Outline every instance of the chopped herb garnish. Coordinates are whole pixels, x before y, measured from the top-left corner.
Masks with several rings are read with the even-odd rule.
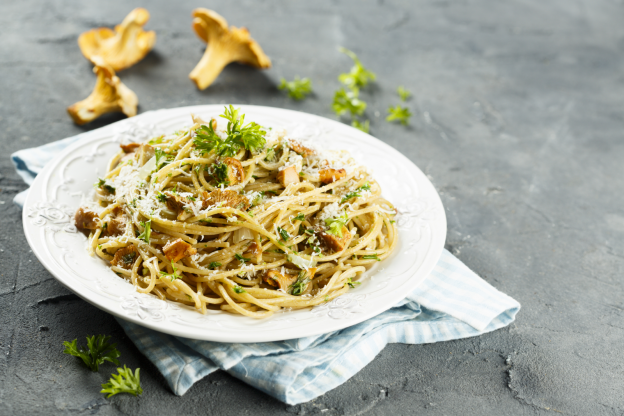
[[[289,286],[289,293],[295,296],[301,296],[305,291],[308,284],[310,280],[308,272],[302,269],[299,273],[296,281]]]
[[[245,293],[247,292],[241,287],[239,286],[234,286],[233,289],[234,292],[238,294]]]
[[[127,393],[136,396],[142,394],[143,391],[140,385],[140,369],[138,367],[134,373],[124,365],[124,368],[117,368],[118,374],[112,374],[111,377],[107,383],[102,384],[102,388],[101,393],[108,394],[107,399],[119,393]]]
[[[109,344],[110,336],[100,335],[87,337],[87,349],[77,345],[77,339],[75,339],[71,342],[66,341],[62,342],[65,347],[64,353],[75,356],[81,359],[88,368],[92,371],[97,372],[100,365],[107,361],[119,365],[119,361],[117,359],[120,355],[119,351],[116,348],[116,344]]]
[[[169,277],[171,281],[173,281],[181,277],[177,272],[178,269],[175,266],[174,262],[171,259],[171,266],[173,270],[173,273],[168,273],[164,271],[160,271],[160,274],[164,276]]]
[[[335,92],[332,107],[333,111],[339,116],[348,112],[352,115],[362,115],[368,105],[363,101],[358,98],[359,94],[358,90],[350,90],[348,91],[343,88],[341,88]]]
[[[237,253],[236,252],[235,257],[239,261],[244,264],[245,262],[249,262],[251,260],[250,258],[246,258]]]
[[[275,161],[275,157],[276,155],[274,147],[272,147],[267,150],[266,155],[264,160],[268,162],[273,162]]]
[[[95,186],[104,190],[111,194],[115,194],[116,191],[114,187],[107,183],[107,181],[108,180],[99,178],[99,180],[97,184]]]
[[[287,241],[290,237],[289,233],[284,229],[278,226],[277,229],[278,233],[280,237],[283,241]]]
[[[352,127],[354,127],[366,133],[370,133],[370,121],[368,120],[363,121],[365,122],[360,122],[359,120],[355,119],[352,122]]]
[[[375,254],[369,255],[364,255],[363,254],[362,259],[371,259],[379,261],[381,261],[381,260],[378,256],[376,252]]]
[[[200,219],[199,222],[208,223],[212,223],[212,218],[207,218],[203,219]]]
[[[104,231],[107,230],[108,226],[108,223],[104,223],[102,227],[103,232]]]
[[[349,193],[348,193],[341,199],[340,204],[344,203],[350,199],[359,197],[363,196],[358,192],[363,191],[370,191],[370,185],[367,181],[364,185]]]
[[[328,228],[327,233],[334,235],[339,238],[343,238],[342,229],[348,221],[348,216],[345,210],[342,216],[335,218],[331,218],[325,219],[325,224]]]
[[[167,202],[167,196],[161,192],[158,192],[156,197],[159,201],[164,203]]]
[[[222,266],[222,264],[218,262],[211,262],[208,266],[208,268],[212,270],[218,267]]]
[[[376,78],[376,74],[366,69],[358,58],[356,54],[343,47],[338,50],[348,56],[354,61],[354,65],[351,69],[349,73],[340,74],[338,78],[341,83],[350,88],[355,89],[365,87],[370,81],[374,81]]]
[[[174,155],[170,155],[160,148],[155,148],[155,154],[156,170],[160,170],[163,167],[170,163],[170,159],[173,159]]]
[[[312,84],[309,78],[300,79],[299,76],[296,76],[293,81],[288,82],[285,78],[282,78],[278,89],[287,91],[289,97],[296,100],[300,100],[304,98],[311,93],[312,89]]]
[[[305,219],[305,217],[303,213],[300,213],[292,219],[299,221],[304,221]]]
[[[387,121],[399,121],[402,125],[407,125],[412,114],[408,108],[399,105],[395,106],[390,106],[388,109],[388,114],[389,114],[386,118]]]
[[[397,88],[397,92],[402,102],[403,101],[407,101],[407,100],[411,95],[411,93],[406,89],[402,86],[400,86]]]
[[[230,183],[228,175],[228,165],[222,162],[215,162],[209,169],[209,174],[213,176],[216,182],[217,186],[228,186]]]
[[[122,258],[123,263],[127,264],[128,265],[133,263],[137,255],[137,253],[135,252],[130,252],[130,253],[123,255]]]
[[[142,239],[145,243],[149,244],[150,243],[151,229],[151,219],[145,222],[140,222],[140,225],[145,228],[144,229],[142,233],[136,238]]]
[[[355,288],[355,286],[359,285],[362,283],[358,281],[354,282],[353,282],[351,278],[349,278],[345,284],[349,286],[351,288]]]

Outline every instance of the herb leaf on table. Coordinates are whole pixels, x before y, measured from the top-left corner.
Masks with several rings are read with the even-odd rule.
[[[75,339],[71,342],[64,340],[63,345],[67,348],[62,352],[81,358],[85,365],[92,371],[97,372],[100,365],[107,361],[118,365],[120,364],[117,358],[121,355],[116,348],[116,344],[109,344],[110,336],[100,335],[87,337],[87,349],[77,345],[77,339]]]

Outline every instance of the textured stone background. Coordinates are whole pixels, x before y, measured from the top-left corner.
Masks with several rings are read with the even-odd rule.
[[[491,415],[514,414],[624,415],[624,193],[624,4],[623,0],[483,1],[385,1],[305,2],[213,1],[202,4],[223,14],[232,25],[247,26],[273,60],[275,66],[264,73],[232,64],[207,91],[197,91],[187,77],[205,48],[190,30],[190,11],[202,2],[54,1],[0,2],[0,335],[0,414],[73,414],[362,415]],[[448,227],[447,247],[491,284],[519,300],[523,306],[515,325],[478,338],[421,346],[389,345],[375,361],[342,386],[307,404],[289,407],[220,372],[201,381],[182,398],[171,394],[156,370],[125,337],[113,318],[75,297],[54,280],[31,253],[23,235],[21,213],[10,201],[25,186],[14,172],[8,156],[16,150],[46,143],[118,120],[118,116],[105,117],[83,128],[73,125],[64,108],[90,94],[95,78],[75,43],[79,33],[97,26],[113,26],[138,4],[148,8],[152,16],[147,28],[157,31],[156,49],[137,65],[118,74],[140,97],[140,111],[186,105],[234,102],[283,107],[333,117],[329,105],[338,73],[350,67],[350,61],[335,50],[340,44],[352,49],[379,75],[375,89],[366,95],[374,135],[402,151],[431,177],[447,207]],[[98,391],[109,372],[93,373],[84,370],[74,358],[62,354],[61,342],[92,333],[112,334],[129,366],[142,368],[143,397],[117,396],[107,401]],[[414,114],[409,128],[388,124],[382,119],[388,105],[398,102],[394,90],[401,83],[415,93],[409,104]],[[290,101],[274,88],[280,77],[309,76],[314,80],[315,96],[300,103]]]

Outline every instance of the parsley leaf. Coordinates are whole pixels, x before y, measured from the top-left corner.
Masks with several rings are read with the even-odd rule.
[[[287,241],[290,237],[289,233],[284,229],[278,226],[277,229],[278,233],[280,237],[283,241]]]
[[[349,193],[348,193],[341,199],[340,204],[342,204],[350,199],[354,198],[361,197],[360,191],[370,191],[370,185],[367,181],[364,185]]]
[[[289,293],[295,296],[300,296],[305,292],[307,285],[310,281],[309,275],[307,271],[303,270],[298,274],[297,280],[289,286]]]
[[[151,229],[151,219],[148,221],[144,222],[140,222],[140,225],[144,227],[144,228],[143,232],[136,238],[143,240],[145,243],[149,244],[150,243]]]
[[[400,124],[407,125],[412,114],[408,108],[398,105],[394,107],[390,106],[388,109],[388,116],[386,117],[386,121],[393,121],[395,120],[400,121]]]
[[[95,186],[98,188],[104,189],[106,191],[111,194],[115,194],[116,190],[114,187],[109,184],[107,184],[107,180],[105,179],[97,178],[99,179],[97,184]]]
[[[342,229],[348,221],[348,216],[345,210],[340,217],[335,218],[331,218],[325,219],[325,224],[328,228],[327,233],[337,236],[339,238],[343,238]]]
[[[402,86],[400,86],[397,88],[397,92],[401,100],[405,102],[411,95],[411,93],[406,89]]]
[[[366,133],[370,133],[370,121],[368,120],[363,121],[365,122],[360,122],[359,120],[355,119],[352,122],[352,127],[354,127]]]
[[[252,151],[263,148],[266,143],[265,137],[266,132],[261,126],[253,121],[244,126],[244,114],[239,115],[240,109],[235,109],[231,104],[220,117],[227,119],[228,123],[226,131],[227,135],[226,139],[222,140],[216,133],[211,122],[207,125],[201,125],[196,131],[196,136],[194,140],[195,147],[205,153],[214,150],[217,155],[222,156],[234,156],[242,148]]]
[[[155,153],[155,156],[156,170],[160,170],[163,167],[170,163],[169,159],[173,158],[173,155],[170,155],[160,148],[156,148],[154,149]]]
[[[352,115],[362,115],[368,105],[363,101],[358,98],[359,94],[358,90],[350,90],[348,91],[343,88],[336,91],[333,99],[332,108],[335,113],[340,116],[348,112]]]
[[[233,291],[238,294],[245,293],[247,292],[241,287],[239,286],[233,286]]]
[[[175,266],[173,261],[171,259],[171,264],[173,271],[173,273],[168,273],[164,271],[160,271],[160,274],[164,276],[169,277],[172,282],[177,279],[181,277],[181,275],[177,273],[177,269],[178,270]]]
[[[221,266],[222,264],[218,262],[211,262],[208,266],[208,268],[212,270],[216,268]]]
[[[118,374],[112,374],[111,377],[107,383],[102,384],[102,388],[101,393],[108,394],[107,399],[119,393],[127,393],[136,396],[142,394],[143,391],[140,385],[140,369],[138,367],[134,373],[124,365],[124,368],[117,368]]]
[[[284,78],[282,78],[278,89],[287,91],[289,97],[296,100],[300,100],[304,98],[311,93],[312,89],[312,84],[309,78],[300,79],[297,75],[294,80],[289,82]]]
[[[355,288],[355,286],[359,285],[362,283],[358,281],[354,282],[353,282],[351,278],[349,278],[345,284],[346,285],[347,285],[351,288]]]
[[[369,255],[364,255],[363,254],[362,259],[371,259],[379,261],[381,261],[381,260],[376,253],[375,254]]]
[[[208,173],[213,176],[216,182],[217,186],[228,186],[230,183],[228,176],[228,165],[222,162],[216,162],[209,168]]]
[[[97,372],[100,365],[107,361],[119,365],[119,361],[117,359],[120,355],[119,351],[116,348],[116,344],[109,344],[108,342],[111,337],[103,335],[99,335],[95,336],[87,337],[87,349],[77,345],[77,339],[75,339],[71,342],[66,341],[62,342],[65,347],[64,353],[81,358],[85,365],[92,371]]]
[[[226,107],[224,114],[219,116],[228,120],[227,131],[228,137],[225,142],[227,144],[231,142],[230,148],[238,147],[229,155],[232,156],[242,147],[248,150],[252,151],[263,148],[266,143],[265,137],[266,132],[261,126],[254,122],[251,122],[244,126],[244,114],[239,115],[240,108],[236,109],[230,104],[229,109]]]
[[[376,78],[376,74],[366,69],[358,58],[356,54],[343,47],[338,50],[348,56],[355,62],[349,73],[340,74],[338,78],[341,83],[350,88],[355,88],[355,89],[366,86],[370,81],[374,81]]]
[[[268,162],[274,162],[275,160],[276,155],[274,147],[272,147],[267,150],[266,155],[264,160]]]
[[[159,200],[161,202],[166,203],[167,201],[167,196],[161,192],[158,192],[156,198],[157,196],[157,200]]]
[[[299,213],[298,215],[293,218],[293,220],[302,221],[306,220],[305,219],[305,217],[303,213]]]
[[[236,252],[235,257],[239,261],[244,264],[245,262],[249,262],[251,260],[250,258],[246,258],[237,253]]]

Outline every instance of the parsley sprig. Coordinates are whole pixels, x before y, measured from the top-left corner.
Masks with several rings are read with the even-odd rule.
[[[289,97],[296,100],[300,100],[304,98],[312,92],[312,84],[310,78],[304,78],[300,79],[299,76],[296,76],[293,81],[288,82],[285,78],[282,78],[278,89],[287,91]]]
[[[399,86],[397,89],[397,93],[402,101],[407,101],[407,100],[411,95],[411,93],[406,89],[402,86]]]
[[[348,56],[353,60],[354,64],[349,73],[340,74],[338,78],[341,83],[350,88],[355,89],[367,86],[370,81],[374,81],[376,78],[376,74],[364,67],[355,53],[343,47],[338,50]]]
[[[359,99],[359,90],[346,90],[341,88],[335,92],[332,108],[335,113],[340,116],[348,112],[352,115],[362,115],[367,107],[367,103]]]
[[[354,191],[348,193],[341,199],[340,204],[344,203],[350,199],[354,198],[361,197],[360,191],[370,191],[370,185],[367,181],[364,185],[358,188]]]
[[[336,218],[331,218],[325,219],[325,225],[329,228],[325,231],[329,234],[331,234],[339,238],[343,237],[342,229],[346,224],[349,219],[345,210],[342,215]]]
[[[234,156],[242,148],[252,151],[264,148],[266,141],[265,137],[266,132],[261,126],[254,122],[244,124],[244,114],[240,114],[240,108],[236,109],[230,104],[220,116],[228,120],[226,132],[228,136],[223,140],[217,135],[211,123],[207,125],[201,125],[196,131],[196,137],[194,141],[196,148],[204,152],[209,152],[214,150],[217,155],[222,156]]]
[[[143,391],[140,385],[140,370],[138,367],[134,373],[124,365],[124,368],[117,368],[118,374],[112,374],[111,377],[107,383],[102,384],[102,388],[101,393],[108,394],[107,398],[120,393],[127,393],[136,396],[142,394]]]
[[[412,114],[408,107],[402,107],[400,104],[395,106],[390,106],[388,109],[388,115],[385,119],[390,122],[395,120],[400,122],[403,125],[407,125]]]
[[[81,346],[78,346],[76,338],[71,342],[66,341],[62,342],[65,347],[64,353],[75,356],[81,359],[84,363],[91,371],[96,372],[99,370],[99,365],[103,364],[106,361],[119,365],[120,364],[117,358],[121,355],[116,348],[116,344],[111,344],[107,341],[112,337],[103,335],[98,335],[96,336],[87,337],[87,347],[86,349]]]
[[[277,229],[278,233],[280,237],[283,241],[287,241],[290,237],[290,234],[284,229],[278,226]]]

